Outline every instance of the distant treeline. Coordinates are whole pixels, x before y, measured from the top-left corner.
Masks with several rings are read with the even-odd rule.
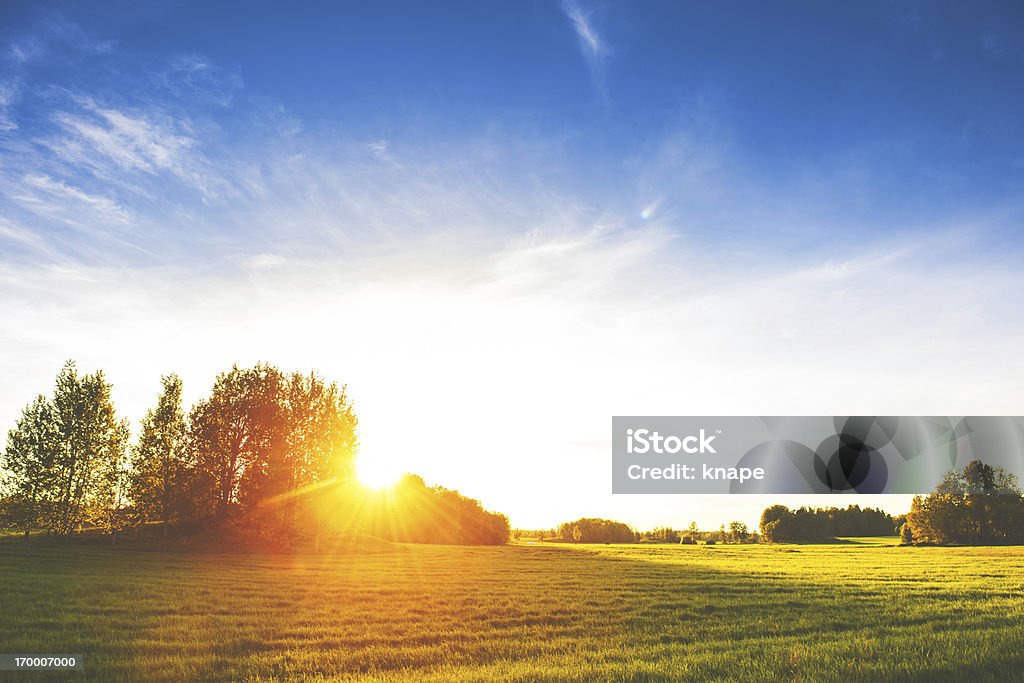
[[[284,373],[267,363],[248,368],[234,367],[217,377],[210,394],[185,413],[182,403],[182,381],[175,375],[166,376],[156,406],[145,414],[137,442],[130,443],[128,422],[118,416],[111,398],[111,386],[101,371],[82,375],[70,360],[59,373],[52,396],[40,395],[26,407],[7,440],[0,464],[0,525],[29,533],[39,528],[63,536],[85,528],[105,529],[113,535],[127,527],[150,523],[182,528],[212,527],[289,540],[339,531],[369,533],[388,539],[445,543],[505,543],[509,530],[506,517],[485,511],[478,502],[441,487],[427,487],[419,477],[408,477],[387,496],[369,494],[354,482],[354,462],[357,451],[356,417],[346,391],[314,374]]]
[[[751,533],[746,524],[738,521],[731,522],[728,526],[722,525],[718,531],[700,531],[694,521],[686,530],[679,530],[669,527],[660,527],[647,531],[639,532],[623,522],[598,518],[583,518],[575,521],[563,523],[557,530],[516,530],[515,534],[517,538],[534,538],[559,542],[586,543],[670,543],[674,544],[719,543],[743,543],[756,542],[758,538],[756,533]]]
[[[898,528],[893,517],[881,510],[853,505],[846,508],[803,508],[791,510],[780,504],[766,508],[762,516],[760,532],[752,531],[743,522],[735,521],[720,526],[718,530],[700,530],[696,522],[692,522],[686,529],[680,530],[665,526],[640,533],[622,522],[596,518],[586,518],[564,523],[552,531],[517,532],[517,536],[529,535],[537,538],[579,543],[647,543],[708,544],[722,543],[733,544],[765,542],[825,542],[841,537],[893,535]]]
[[[862,508],[857,505],[852,505],[846,508],[818,508],[804,507],[794,510],[782,505],[773,505],[764,510],[760,523],[761,536],[767,542],[808,543],[825,542],[841,537],[874,536],[892,535],[897,532],[895,520],[890,514],[876,508]]]

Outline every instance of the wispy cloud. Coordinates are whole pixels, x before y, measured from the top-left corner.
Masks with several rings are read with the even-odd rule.
[[[77,24],[67,20],[60,12],[47,12],[41,18],[33,32],[20,36],[8,45],[7,57],[18,64],[26,64],[47,59],[67,60],[83,55],[97,55],[109,53],[114,49],[113,41],[97,39],[87,33]]]
[[[117,108],[103,105],[93,97],[56,90],[46,96],[52,107],[48,118],[23,131],[11,131],[0,171],[0,190],[13,194],[24,209],[43,217],[61,217],[67,222],[80,222],[87,218],[127,223],[136,215],[153,214],[155,204],[178,206],[190,203],[186,195],[199,199],[200,205],[214,204],[236,191],[204,154],[202,143],[188,118],[172,114],[154,102],[130,108]]]
[[[564,0],[562,4],[563,12],[569,20],[578,38],[581,51],[586,62],[595,88],[602,99],[607,99],[606,70],[607,62],[611,53],[608,45],[599,34],[592,19],[592,14],[584,9],[577,0]]]
[[[394,161],[394,160],[390,153],[390,144],[388,140],[384,139],[380,139],[372,142],[367,145],[367,149],[377,158],[382,161],[390,163]]]
[[[69,207],[75,215],[80,215],[83,209],[94,213],[93,219],[99,218],[104,222],[130,223],[131,213],[115,201],[107,197],[90,194],[79,188],[62,181],[56,180],[44,174],[26,176],[23,181],[24,188],[36,191],[24,194],[18,198],[33,204],[39,204],[52,209],[57,209],[70,203]]]
[[[0,253],[10,256],[12,251],[26,251],[30,258],[38,262],[55,263],[62,261],[62,255],[50,245],[48,241],[34,231],[21,226],[4,217],[0,216]]]
[[[206,57],[198,54],[187,54],[173,58],[168,66],[158,74],[157,80],[177,97],[185,96],[202,101],[212,102],[222,107],[227,107],[232,104],[236,95],[245,86],[238,71],[230,72],[219,67]]]
[[[6,82],[0,81],[0,134],[16,130],[18,126],[13,117],[11,110],[18,96],[18,88],[15,82]]]
[[[189,154],[196,144],[195,139],[181,131],[181,121],[161,120],[155,116],[138,113],[133,114],[101,106],[87,96],[74,99],[79,106],[78,112],[59,111],[52,116],[65,135],[57,139],[54,150],[68,161],[83,166],[92,165],[99,168],[111,163],[123,170],[154,174],[161,171],[169,172],[180,177],[190,173],[186,169],[193,161]]]

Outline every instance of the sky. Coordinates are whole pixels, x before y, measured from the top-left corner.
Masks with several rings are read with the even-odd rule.
[[[585,515],[617,518],[643,528],[758,520],[766,501],[756,496],[612,496],[610,428],[611,415],[1020,415],[1024,336],[1024,232],[1024,8],[1018,3],[611,2],[397,3],[7,2],[0,6],[0,424],[7,430],[34,395],[48,393],[65,359],[108,374],[120,412],[137,426],[170,371],[182,375],[187,403],[205,396],[220,371],[261,360],[346,383],[359,417],[363,462],[415,472],[508,514],[514,526],[544,529]],[[872,504],[900,513],[910,506],[906,497],[793,498],[785,504]]]

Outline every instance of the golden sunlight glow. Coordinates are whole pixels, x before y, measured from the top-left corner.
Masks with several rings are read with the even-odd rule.
[[[356,470],[359,481],[365,486],[372,489],[385,489],[394,486],[399,480],[404,472],[394,463],[385,458],[375,456],[371,454],[367,455],[361,452],[356,460]]]

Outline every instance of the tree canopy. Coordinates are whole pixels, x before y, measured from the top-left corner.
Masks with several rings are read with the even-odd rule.
[[[975,459],[962,470],[948,471],[932,495],[915,497],[901,534],[904,543],[966,544],[979,545],[1024,543],[1024,501],[1016,477],[999,467],[988,465]]]
[[[86,524],[101,525],[114,530],[120,526],[120,511],[123,504],[125,458],[129,435],[127,420],[118,420],[111,396],[111,386],[101,371],[81,376],[74,363],[69,360],[59,373],[52,398],[40,395],[24,409],[21,417],[9,433],[3,463],[17,527],[23,529],[44,528],[63,535]]]
[[[794,510],[782,505],[774,505],[764,509],[759,528],[764,539],[769,542],[808,543],[821,543],[840,537],[875,536],[890,535],[896,532],[894,520],[888,513],[874,508],[862,508],[858,505],[851,505],[846,508],[816,508],[804,507]]]
[[[634,530],[624,523],[611,520],[596,518],[582,518],[573,522],[564,523],[558,527],[558,536],[561,540],[574,542],[589,543],[632,543],[638,538]]]

